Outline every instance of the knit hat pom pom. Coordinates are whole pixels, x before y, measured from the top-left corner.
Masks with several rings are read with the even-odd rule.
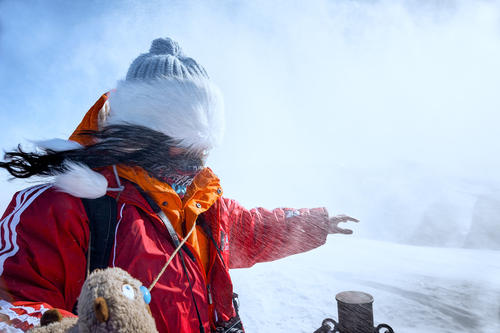
[[[177,42],[176,42],[169,38],[160,38],[153,40],[153,41],[151,45],[150,52],[152,54],[159,55],[163,54],[170,55],[178,57],[178,56],[182,56],[182,50]]]

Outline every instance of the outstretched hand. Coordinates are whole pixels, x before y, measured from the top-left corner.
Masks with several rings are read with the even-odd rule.
[[[354,232],[353,231],[349,229],[345,229],[338,227],[338,224],[342,222],[358,222],[360,221],[352,217],[345,215],[335,215],[337,216],[330,217],[329,220],[330,224],[329,225],[329,231],[328,229],[329,234],[341,233],[342,234],[351,234]]]

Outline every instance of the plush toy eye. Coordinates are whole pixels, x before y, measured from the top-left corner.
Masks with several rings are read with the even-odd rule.
[[[130,299],[135,299],[135,294],[134,290],[132,286],[128,284],[124,284],[122,287],[122,291],[125,296]]]

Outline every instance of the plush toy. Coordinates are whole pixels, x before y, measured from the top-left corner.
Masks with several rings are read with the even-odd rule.
[[[63,318],[57,309],[52,309],[45,312],[41,320],[41,326],[31,329],[29,333],[59,333],[114,332],[131,333],[135,332],[158,333],[149,308],[150,295],[146,288],[137,280],[133,278],[125,271],[119,268],[108,268],[103,270],[96,270],[88,277],[83,286],[78,301],[78,318]]]

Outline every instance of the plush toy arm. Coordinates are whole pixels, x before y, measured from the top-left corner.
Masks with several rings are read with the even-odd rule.
[[[63,317],[62,313],[57,309],[50,309],[45,312],[42,316],[40,320],[40,326],[45,326],[50,324],[56,322],[62,321]]]
[[[38,327],[34,327],[34,328],[28,331],[28,333],[67,333],[78,332],[77,322],[78,318],[65,317],[61,317],[60,320],[55,321]],[[55,312],[49,315],[57,316]],[[54,317],[50,319],[55,319]],[[42,319],[43,321],[43,316]]]

